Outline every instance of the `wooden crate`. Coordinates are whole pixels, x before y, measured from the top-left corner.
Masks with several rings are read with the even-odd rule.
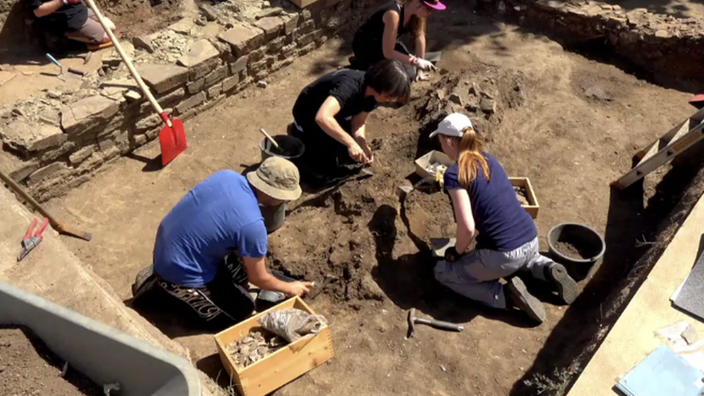
[[[245,368],[237,367],[225,348],[228,344],[246,336],[252,330],[263,330],[257,320],[267,312],[292,308],[296,308],[310,313],[315,314],[309,306],[297,296],[283,302],[219,333],[214,336],[222,363],[231,377],[239,392],[243,396],[262,396],[270,393],[330,359],[334,356],[334,352],[329,327],[325,325],[319,333],[311,337],[305,337],[286,346]]]
[[[522,187],[526,190],[526,197],[530,205],[521,205],[530,215],[533,219],[537,218],[539,210],[539,204],[535,192],[529,179],[525,177],[508,177],[512,185]]]
[[[416,173],[422,178],[435,177],[435,175],[428,172],[426,169],[428,166],[434,163],[439,163],[444,165],[448,167],[452,166],[454,163],[447,155],[440,151],[432,150],[419,158],[415,160]]]

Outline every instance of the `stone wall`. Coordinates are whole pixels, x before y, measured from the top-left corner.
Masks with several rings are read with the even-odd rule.
[[[490,6],[493,11],[517,21],[522,24],[528,24],[550,32],[550,36],[558,41],[577,42],[585,42],[593,40],[603,40],[605,47],[609,46],[618,54],[629,61],[654,74],[656,80],[668,84],[676,80],[693,80],[700,83],[704,80],[704,19],[698,18],[683,19],[661,14],[653,14],[642,8],[627,11],[616,5],[592,1],[520,0],[483,0],[483,4]]]
[[[182,20],[163,31],[144,37],[138,37],[125,50],[131,54],[142,77],[167,113],[184,121],[220,103],[229,95],[235,94],[254,83],[264,86],[267,75],[294,62],[296,58],[308,53],[336,34],[344,26],[357,26],[357,20],[376,0],[321,0],[305,10],[270,9],[250,20],[237,20],[225,9],[205,6],[202,15]],[[45,97],[27,100],[0,110],[0,134],[5,152],[0,151],[0,166],[10,173],[12,178],[24,185],[37,200],[46,201],[88,181],[93,173],[116,159],[157,138],[162,122],[142,95],[119,58],[114,54],[103,55],[103,68],[83,80],[84,88],[70,92],[47,91]]]

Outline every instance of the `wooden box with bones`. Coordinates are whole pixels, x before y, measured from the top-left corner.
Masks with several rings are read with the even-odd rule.
[[[259,396],[266,395],[295,379],[332,358],[334,354],[330,331],[328,325],[324,325],[317,334],[309,335],[284,346],[279,349],[246,367],[238,366],[228,351],[227,346],[233,342],[248,336],[251,331],[257,331],[266,332],[257,320],[265,314],[272,311],[296,308],[315,315],[312,309],[298,297],[293,297],[269,309],[251,317],[219,333],[214,336],[221,360],[240,394],[244,396]]]

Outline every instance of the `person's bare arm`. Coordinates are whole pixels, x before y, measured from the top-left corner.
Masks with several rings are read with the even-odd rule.
[[[40,18],[51,14],[55,12],[64,6],[63,0],[51,0],[53,1],[46,2],[41,5],[33,11],[36,16]]]
[[[261,289],[281,292],[289,296],[299,296],[309,292],[311,287],[313,286],[311,282],[302,282],[298,281],[289,283],[281,281],[267,272],[264,257],[256,258],[243,257],[244,265],[246,271],[250,282]]]
[[[359,114],[352,117],[351,123],[352,131],[352,135],[364,152],[368,160],[365,163],[369,164],[373,162],[373,154],[367,142],[366,131],[366,121],[369,114],[370,113],[364,112]]]
[[[458,253],[462,254],[466,251],[475,235],[475,223],[471,209],[471,203],[466,189],[460,188],[448,191],[453,204],[454,212],[457,225],[456,243],[455,248]]]
[[[350,155],[354,160],[359,162],[366,161],[365,155],[362,149],[354,138],[341,127],[335,118],[341,109],[341,105],[335,97],[329,96],[321,106],[316,115],[316,122],[328,135],[348,148]]]
[[[382,40],[383,50],[384,57],[387,59],[396,60],[404,64],[411,64],[412,60],[411,56],[402,53],[395,50],[397,39],[398,26],[401,23],[399,14],[393,11],[388,11],[383,15],[383,20],[385,24]]]
[[[416,57],[421,59],[425,59],[426,45],[426,39],[424,34],[421,34],[421,35],[415,38],[415,51]]]

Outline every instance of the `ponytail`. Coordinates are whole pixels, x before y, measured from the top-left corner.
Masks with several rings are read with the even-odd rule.
[[[457,138],[459,141],[459,154],[458,158],[459,172],[458,176],[459,182],[464,188],[468,188],[470,184],[476,179],[480,167],[483,172],[485,178],[490,182],[490,172],[486,157],[483,154],[484,143],[477,135],[473,128],[468,127],[463,130],[464,135],[461,139]]]
[[[420,18],[415,15],[411,17],[409,24],[412,34],[415,39],[425,36],[426,26],[426,18]]]

